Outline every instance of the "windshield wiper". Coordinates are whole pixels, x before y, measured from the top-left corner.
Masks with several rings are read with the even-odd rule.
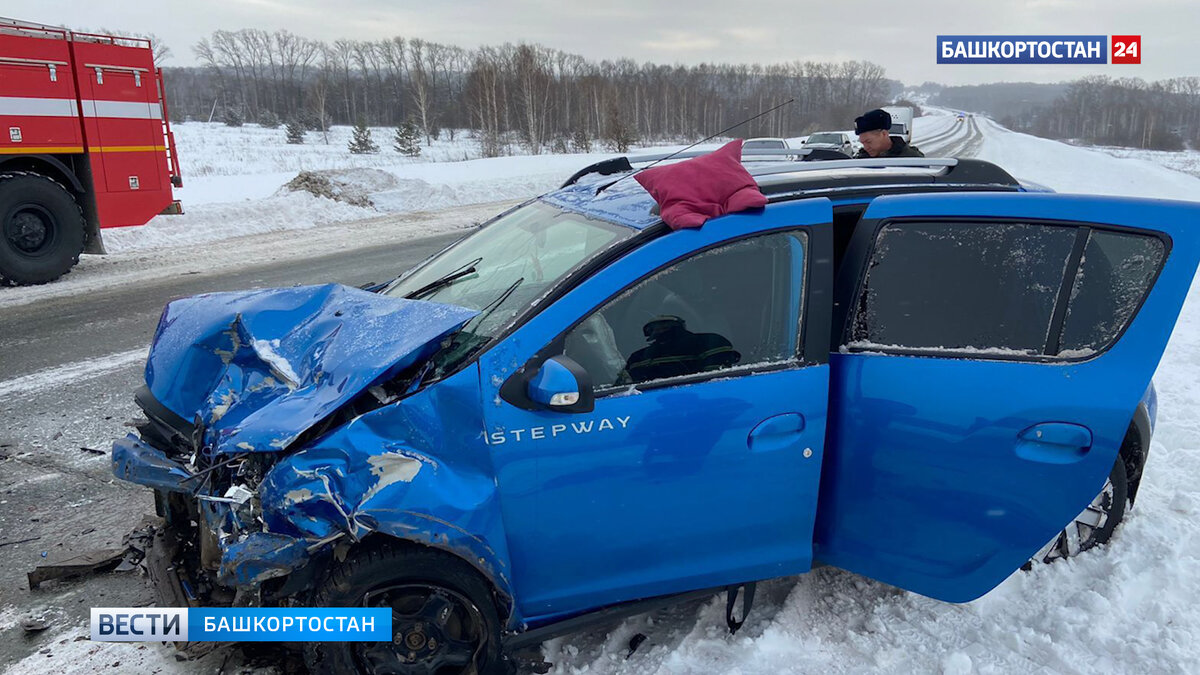
[[[480,325],[482,321],[503,304],[524,281],[524,276],[516,280],[494,299],[482,308],[478,314],[469,320],[444,343],[442,349],[431,358],[437,364],[425,374],[435,379],[440,377],[470,357],[479,349],[494,339],[490,336],[479,336],[474,334],[474,328]],[[420,381],[424,382],[425,378],[421,376]]]
[[[524,276],[516,280],[502,292],[493,300],[480,309],[480,313],[468,320],[455,334],[455,339],[462,334],[473,334],[474,327],[478,326],[511,296],[514,291],[524,282]],[[480,344],[488,341],[484,340]]]
[[[477,265],[482,261],[483,257],[478,257],[438,279],[423,286],[404,296],[407,299],[418,299],[422,297],[454,283],[458,280],[476,272]]]
[[[510,295],[524,282],[524,276],[516,280],[508,287],[495,299],[483,307],[479,316],[472,319],[472,321],[478,320],[478,323],[482,323],[482,320],[488,316],[507,300]]]

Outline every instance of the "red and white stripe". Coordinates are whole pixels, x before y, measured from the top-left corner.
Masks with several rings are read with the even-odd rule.
[[[79,117],[79,107],[74,99],[0,96],[0,117],[13,116],[38,117]],[[85,99],[80,102],[84,117],[95,118],[162,120],[162,105],[157,103],[97,100]]]

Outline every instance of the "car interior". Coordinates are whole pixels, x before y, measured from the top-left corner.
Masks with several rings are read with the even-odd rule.
[[[597,386],[622,384],[616,364],[626,371],[634,354],[656,343],[660,351],[683,350],[728,343],[737,354],[736,363],[744,364],[784,360],[796,350],[787,318],[792,315],[793,289],[776,281],[787,277],[779,269],[793,263],[786,234],[745,240],[697,256],[647,278],[583,322],[565,338],[565,353],[590,372]],[[670,333],[656,330],[656,322],[671,321],[680,332]],[[738,274],[728,274],[729,269],[738,269]],[[674,357],[688,356],[681,352]]]

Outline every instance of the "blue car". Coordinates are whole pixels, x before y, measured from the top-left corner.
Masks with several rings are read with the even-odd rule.
[[[1107,541],[1137,494],[1155,420],[1154,373],[1195,273],[1200,255],[1200,204],[1054,193],[1024,185],[995,165],[975,160],[903,159],[745,163],[770,203],[677,232],[662,224],[654,199],[629,177],[643,158],[607,160],[578,172],[562,188],[507,211],[391,283],[367,290],[331,285],[201,295],[172,302],[162,315],[137,399],[147,418],[112,449],[115,475],[155,489],[159,517],[147,563],[163,605],[379,606],[393,609],[393,643],[307,644],[305,656],[313,672],[418,673],[501,672],[542,640],[695,597],[727,592],[729,629],[736,630],[752,603],[755,582],[831,565],[943,601],[978,599],[1021,567],[1070,556]]]

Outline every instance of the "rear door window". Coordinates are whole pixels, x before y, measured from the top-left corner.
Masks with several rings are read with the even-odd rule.
[[[877,236],[853,325],[851,347],[1023,355],[1040,355],[1044,351],[1055,305],[1075,239],[1076,227],[1020,223],[904,222],[885,225]]]
[[[1119,232],[1085,226],[1011,222],[902,222],[886,224],[877,234],[845,346],[855,350],[901,351],[1006,357],[1041,356],[1088,358],[1112,345],[1136,313],[1161,268],[1167,247],[1160,237],[1133,232]]]
[[[1068,357],[1086,357],[1103,350],[1115,341],[1142,303],[1162,264],[1165,253],[1164,242],[1157,237],[1143,234],[1091,230],[1079,267],[1074,277],[1057,355]]]

